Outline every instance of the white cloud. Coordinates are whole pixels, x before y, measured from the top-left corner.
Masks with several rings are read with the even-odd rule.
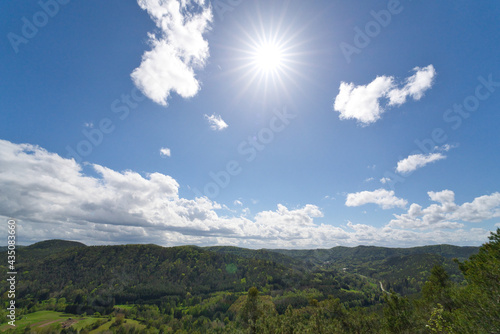
[[[407,214],[395,215],[395,219],[391,220],[389,226],[393,227],[408,228],[460,228],[465,226],[457,221],[461,221],[477,223],[494,218],[500,217],[500,193],[494,193],[491,195],[487,195],[476,198],[470,203],[465,203],[459,206],[454,201],[455,192],[448,190],[444,190],[440,192],[428,192],[429,198],[433,201],[440,204],[433,204],[424,209],[419,204],[412,204]]]
[[[363,181],[367,183],[372,181],[375,179],[372,177],[368,178]]]
[[[363,205],[371,203],[378,205],[384,209],[388,209],[396,207],[404,208],[408,201],[396,197],[394,191],[389,191],[381,188],[374,191],[364,191],[356,193],[351,193],[347,195],[346,206],[354,207]]]
[[[401,88],[397,88],[394,77],[380,76],[369,84],[356,86],[352,83],[341,82],[339,89],[339,93],[335,99],[334,106],[334,110],[340,112],[340,119],[355,119],[363,125],[368,125],[377,121],[385,111],[386,107],[380,104],[382,99],[388,99],[387,106],[398,106],[406,102],[407,97],[411,97],[415,100],[421,99],[425,91],[432,87],[433,81],[436,74],[433,64],[423,68],[418,67],[414,68],[415,74],[407,79],[405,85]]]
[[[301,209],[291,210],[284,206],[285,205],[278,204],[278,208],[277,211],[265,211],[261,212],[256,215],[256,221],[258,222],[269,221],[270,224],[275,225],[281,225],[285,227],[289,224],[293,222],[300,226],[313,226],[313,218],[318,217],[323,217],[323,214],[317,206],[308,204]]]
[[[293,210],[279,204],[276,211],[264,211],[256,214],[253,220],[246,217],[248,209],[241,216],[229,217],[219,215],[223,206],[206,198],[186,199],[178,196],[179,185],[172,177],[158,173],[152,173],[144,176],[132,171],[118,172],[99,165],[90,165],[83,167],[75,162],[33,145],[24,144],[18,145],[0,139],[0,216],[17,218],[25,242],[49,238],[63,238],[82,241],[91,244],[117,242],[151,242],[163,245],[182,244],[249,244],[262,246],[309,245],[327,231],[332,231],[338,236],[340,229],[332,227],[321,227],[314,223],[314,218],[323,216],[318,207],[309,205]],[[90,167],[98,177],[90,177],[82,171]]]
[[[471,203],[465,203],[461,206],[453,213],[452,218],[470,222],[477,223],[493,218],[500,217],[500,193],[496,192],[491,195],[486,195],[475,198]]]
[[[228,127],[227,123],[222,119],[220,115],[213,115],[209,116],[205,114],[204,116],[207,120],[209,123],[211,129],[215,131],[219,131],[223,130]]]
[[[163,156],[170,157],[171,155],[171,151],[170,149],[165,147],[166,148],[161,148],[160,151],[160,155]]]
[[[385,184],[391,181],[391,179],[387,177],[384,177],[380,179],[380,182],[383,184]]]
[[[446,152],[452,149],[457,147],[457,145],[454,145],[446,144],[440,147],[435,147],[435,150],[443,151]]]
[[[444,159],[447,157],[441,153],[430,153],[425,155],[423,154],[417,154],[411,155],[404,159],[399,161],[397,164],[396,171],[399,173],[409,173],[414,171],[419,168],[423,167],[430,163],[440,160]]]
[[[349,83],[342,82],[339,89],[339,93],[335,100],[334,107],[335,110],[340,112],[340,119],[355,119],[366,125],[377,121],[385,110],[381,106],[378,100],[385,96],[386,96],[388,91],[393,87],[393,78],[382,76],[377,78],[372,82],[365,86],[356,86],[352,83],[348,84]]]
[[[447,152],[452,149],[458,147],[455,145],[446,144],[442,146],[436,146],[433,148],[433,152],[426,154],[415,154],[411,155],[404,159],[400,160],[397,164],[396,171],[403,174],[412,172],[433,162],[441,160],[446,159],[446,155],[440,152]]]
[[[236,200],[232,203],[235,205],[242,206],[243,204],[240,200]]]
[[[150,42],[152,49],[143,54],[140,66],[133,71],[131,75],[135,85],[148,97],[158,104],[166,105],[172,90],[184,98],[194,97],[200,89],[200,85],[193,72],[197,68],[203,68],[209,55],[209,46],[207,41],[203,38],[203,34],[210,29],[209,25],[212,20],[212,13],[210,5],[205,5],[205,1],[201,0],[193,1],[179,0],[138,0],[139,6],[149,14],[156,24],[160,31],[158,35],[149,34]]]
[[[415,74],[412,76],[406,79],[406,85],[400,89],[396,88],[389,91],[387,95],[389,99],[389,105],[394,105],[398,106],[406,102],[407,97],[411,97],[415,100],[420,100],[423,96],[426,90],[432,87],[433,82],[436,72],[433,66],[429,64],[429,66],[423,68],[417,67],[414,68]]]
[[[387,226],[380,228],[364,224],[350,223],[343,227],[318,223],[316,219],[323,217],[323,213],[317,206],[309,204],[296,208],[289,208],[279,203],[275,210],[261,211],[252,218],[248,209],[243,209],[241,215],[224,216],[229,212],[224,206],[206,198],[185,199],[179,196],[179,184],[172,177],[158,173],[142,175],[132,171],[119,172],[99,165],[82,165],[36,146],[25,144],[16,144],[0,139],[0,219],[15,218],[18,222],[18,231],[21,244],[56,238],[79,241],[91,244],[154,243],[165,246],[186,244],[207,245],[231,245],[254,248],[311,248],[366,244],[390,246],[407,246],[433,243],[478,244],[487,241],[488,231],[483,229],[435,230],[431,233],[419,230],[409,231]],[[453,192],[428,193],[432,199],[441,201],[445,211],[471,221],[500,216],[500,194],[479,197],[454,211]],[[410,211],[414,216],[426,211],[414,206]],[[92,168],[91,176],[84,172]]]

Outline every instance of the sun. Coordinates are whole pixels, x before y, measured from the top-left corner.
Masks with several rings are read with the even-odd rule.
[[[230,77],[231,85],[236,88],[233,98],[236,101],[249,97],[253,101],[260,103],[267,103],[267,101],[290,101],[297,97],[296,93],[303,90],[304,83],[310,80],[307,75],[310,64],[307,59],[312,50],[306,48],[310,38],[305,32],[308,25],[296,25],[296,20],[292,17],[287,21],[286,9],[276,21],[274,17],[267,20],[260,16],[252,17],[247,21],[238,22],[234,30],[228,33],[227,44],[223,43],[224,59],[227,70],[222,74]]]
[[[265,42],[256,47],[253,56],[254,60],[253,60],[255,67],[259,69],[264,72],[277,71],[283,67],[284,63],[284,57],[282,48],[278,45],[273,43]]]
[[[267,32],[262,31],[252,34],[247,32],[244,36],[246,37],[242,42],[242,47],[236,49],[234,54],[240,54],[236,58],[239,63],[233,70],[238,73],[236,83],[242,83],[242,89],[236,98],[243,96],[252,87],[256,88],[255,93],[262,93],[267,96],[277,93],[281,95],[290,95],[288,91],[290,83],[296,85],[295,77],[300,74],[296,68],[297,63],[296,59],[297,53],[295,49],[297,45],[293,43],[293,38],[287,38],[286,34],[282,34],[279,32]]]
[[[286,42],[277,36],[265,36],[261,35],[252,40],[248,47],[246,63],[248,73],[256,75],[262,80],[281,80],[282,78],[291,67],[290,60],[290,49]]]

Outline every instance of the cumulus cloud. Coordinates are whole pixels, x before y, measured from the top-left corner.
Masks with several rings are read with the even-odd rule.
[[[206,5],[204,0],[138,0],[138,4],[142,9],[147,11],[159,30],[157,34],[150,33],[148,38],[152,49],[143,54],[140,66],[133,71],[131,75],[133,82],[145,95],[158,104],[166,106],[172,90],[184,98],[194,97],[200,89],[200,85],[195,75],[195,69],[203,68],[209,55],[209,45],[202,35],[209,30],[212,19],[212,13],[210,5]]]
[[[219,131],[223,130],[228,127],[227,123],[222,119],[220,115],[216,115],[214,114],[209,116],[205,114],[204,116],[206,120],[207,120],[209,124],[211,129],[215,131]]]
[[[161,148],[160,151],[160,155],[163,156],[170,157],[171,155],[171,151],[170,149],[165,147],[166,148]]]
[[[441,160],[446,159],[446,155],[441,152],[447,152],[457,146],[446,144],[442,146],[434,146],[433,152],[426,154],[413,154],[404,159],[400,160],[397,164],[396,171],[399,173],[405,174],[410,173],[431,163]]]
[[[414,171],[419,168],[423,167],[430,163],[440,160],[444,159],[447,157],[441,153],[430,153],[428,154],[417,154],[411,155],[404,159],[399,161],[397,164],[396,171],[399,173],[409,173]]]
[[[405,103],[409,96],[415,100],[420,100],[423,96],[426,90],[431,89],[436,72],[433,66],[429,64],[429,66],[422,68],[418,67],[414,68],[415,74],[412,76],[406,79],[406,83],[401,89],[395,88],[389,91],[387,95],[389,99],[389,105],[395,105],[397,106]]]
[[[383,184],[385,184],[391,181],[391,179],[387,177],[384,177],[380,179],[380,182]]]
[[[351,193],[347,195],[346,206],[354,207],[363,205],[371,203],[379,205],[382,209],[390,209],[395,207],[399,207],[403,208],[407,205],[407,201],[396,197],[394,191],[389,191],[381,188],[374,191],[364,191],[355,193]]]
[[[385,111],[378,101],[387,94],[393,86],[393,80],[391,77],[381,76],[383,77],[378,77],[372,82],[364,86],[356,86],[352,83],[348,83],[342,82],[339,89],[339,93],[335,100],[334,109],[340,113],[340,119],[356,119],[361,123],[366,125],[374,122],[379,119],[381,114]]]
[[[500,193],[494,193],[491,195],[487,195],[476,198],[470,203],[465,203],[459,206],[455,202],[455,195],[453,191],[448,190],[444,190],[439,192],[428,192],[429,198],[433,201],[440,204],[432,204],[425,209],[421,206],[417,204],[412,204],[406,214],[399,215],[395,215],[395,219],[390,221],[389,226],[393,227],[408,228],[461,228],[465,225],[457,221],[477,223],[494,218],[500,217]]]
[[[185,199],[179,196],[179,184],[172,177],[158,173],[144,175],[131,171],[119,172],[97,164],[84,166],[39,147],[27,144],[16,144],[0,139],[0,185],[2,189],[0,196],[0,216],[17,218],[25,241],[35,241],[46,238],[62,238],[82,241],[87,243],[132,242],[145,242],[166,245],[191,243],[202,244],[249,244],[266,246],[305,245],[318,238],[331,237],[342,234],[341,229],[330,226],[321,226],[314,223],[314,218],[323,216],[321,210],[313,205],[306,205],[302,208],[290,209],[280,204],[275,211],[264,211],[256,214],[254,219],[249,219],[244,216],[225,216],[223,206],[206,198]],[[89,176],[84,171],[89,167],[96,176]]]
[[[317,223],[324,215],[319,207],[309,204],[293,209],[279,203],[276,209],[258,212],[252,218],[247,208],[239,215],[230,212],[225,206],[206,198],[185,199],[179,196],[180,185],[172,177],[160,173],[140,174],[133,171],[116,171],[101,165],[82,165],[36,146],[27,144],[16,144],[0,139],[0,219],[15,218],[18,222],[18,230],[21,244],[56,238],[79,241],[91,244],[154,243],[165,246],[186,244],[207,245],[231,245],[254,248],[313,248],[343,245],[375,244],[388,246],[417,245],[433,243],[479,244],[487,240],[488,231],[483,229],[436,230],[432,232],[403,230],[393,226],[375,227],[369,225],[351,223],[343,227]],[[455,209],[453,192],[430,193],[432,200],[441,201],[452,219],[454,215],[473,222],[499,216],[500,194],[480,197]],[[415,216],[426,210],[415,206],[409,211]],[[386,203],[377,198],[375,202]],[[399,203],[393,198],[394,206]]]
[[[500,217],[500,193],[496,192],[491,195],[486,195],[475,198],[471,203],[465,203],[458,208],[452,215],[452,219],[457,219],[469,222],[478,223],[493,218]]]
[[[415,74],[405,80],[403,87],[398,88],[394,77],[390,76],[379,76],[369,84],[356,86],[352,83],[341,82],[339,89],[339,93],[335,99],[334,106],[334,110],[340,113],[340,119],[356,119],[361,125],[368,125],[375,122],[380,119],[382,114],[386,111],[386,107],[393,106],[399,106],[406,102],[408,96],[418,101],[422,98],[426,90],[431,89],[436,72],[432,64],[423,68],[418,67],[414,68]],[[386,105],[382,105],[381,99],[386,99]]]

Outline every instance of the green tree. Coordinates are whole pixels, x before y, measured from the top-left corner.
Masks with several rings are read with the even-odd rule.
[[[467,281],[468,285],[459,293],[458,300],[460,306],[456,313],[456,323],[453,327],[457,328],[457,332],[466,333],[500,333],[500,227],[496,232],[492,232],[489,238],[489,242],[480,247],[478,254],[471,256],[466,262],[458,264]]]
[[[250,329],[250,333],[256,333],[256,327],[255,327],[257,320],[262,314],[262,313],[258,306],[258,298],[259,292],[256,287],[251,287],[248,291],[247,299],[242,309],[241,316],[243,321]]]
[[[452,284],[446,271],[441,265],[436,265],[432,268],[430,276],[424,285],[422,289],[422,294],[425,300],[434,306],[439,303],[448,311],[451,311],[453,308],[453,303],[451,295]]]
[[[407,297],[401,297],[392,291],[385,298],[386,304],[384,308],[384,320],[386,329],[391,333],[405,334],[406,333],[411,334],[415,333],[414,326],[415,316],[413,306]]]
[[[291,334],[298,333],[296,329],[300,320],[297,315],[296,313],[291,305],[289,305],[286,310],[283,316],[282,328],[281,332],[284,334]]]
[[[434,308],[426,327],[433,333],[445,334],[452,333],[453,333],[452,329],[448,322],[443,316],[443,314],[444,310],[442,305],[438,303],[436,308]]]

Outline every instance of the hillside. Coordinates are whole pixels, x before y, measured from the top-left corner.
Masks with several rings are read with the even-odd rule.
[[[262,249],[258,250],[255,250],[231,246],[212,246],[210,247],[204,247],[204,249],[217,253],[230,254],[241,257],[252,258],[269,261],[296,268],[305,269],[305,267],[310,267],[312,264],[302,259],[296,258],[292,256],[271,250]]]
[[[332,268],[366,276],[382,282],[387,288],[406,295],[419,292],[434,265],[440,265],[444,267],[453,281],[458,282],[463,281],[463,276],[453,258],[462,262],[478,252],[479,247],[463,247],[448,245],[434,245],[411,248],[392,248],[369,246],[345,247],[336,247],[329,249],[305,250],[268,250],[302,261],[305,265]]]
[[[8,246],[0,246],[0,252],[4,252],[8,250]],[[16,249],[19,250],[27,246],[21,245],[16,245]]]
[[[193,294],[207,294],[219,291],[244,291],[253,285],[262,286],[270,283],[279,290],[302,280],[303,273],[269,261],[214,252],[191,246],[186,246],[166,248],[154,245],[86,246],[74,244],[62,244],[58,241],[48,241],[27,247],[19,257],[18,265],[18,292],[21,299],[42,300],[55,296],[79,302],[87,295],[89,299],[98,296],[114,299],[115,303],[144,302],[156,303],[167,300],[172,296],[184,298],[187,292]],[[51,244],[60,248],[47,247]]]
[[[86,245],[82,243],[78,242],[55,239],[43,241],[27,246],[16,246],[17,262],[21,262],[32,261],[42,259],[52,255],[60,253],[75,248],[86,247]],[[0,247],[0,252],[4,252],[8,249],[5,247]]]
[[[60,240],[47,240],[18,250],[16,306],[20,313],[34,314],[24,319],[40,319],[35,330],[30,332],[27,321],[22,323],[21,332],[84,333],[103,331],[114,333],[241,333],[249,331],[255,333],[335,332],[344,333],[401,332],[399,327],[391,327],[394,322],[403,322],[414,333],[425,333],[426,325],[439,326],[430,321],[435,313],[476,321],[474,313],[468,310],[487,308],[492,310],[482,327],[494,326],[496,291],[489,285],[498,275],[498,242],[478,248],[443,245],[412,248],[354,247],[338,247],[315,250],[254,250],[235,247],[200,247],[192,246],[164,247],[149,245],[89,246],[75,242]],[[470,259],[459,265],[452,258],[464,259],[471,254]],[[456,328],[466,328],[468,323],[459,321]],[[7,281],[1,281],[0,287],[7,292]],[[481,294],[481,299],[471,298],[471,294]],[[1,310],[5,322],[7,311]]]
[[[464,260],[468,258],[473,254],[478,252],[479,247],[464,247],[448,245],[435,245],[409,248],[391,248],[371,246],[344,247],[340,246],[329,249],[301,250],[286,250],[284,249],[268,250],[273,252],[277,252],[281,254],[307,262],[323,265],[327,262],[334,263],[341,265],[347,265],[355,263],[371,261],[381,260],[397,256],[405,256],[419,254],[435,254],[448,259],[456,258],[460,260]]]
[[[187,293],[205,295],[222,291],[231,292],[245,291],[252,286],[281,291],[312,288],[317,289],[321,294],[338,296],[349,302],[375,303],[380,299],[381,291],[368,289],[359,295],[345,291],[363,291],[362,287],[372,286],[380,281],[386,286],[400,293],[409,294],[418,292],[435,264],[441,264],[455,281],[463,279],[457,265],[449,258],[456,257],[463,258],[478,251],[473,247],[459,247],[446,245],[411,248],[353,247],[338,247],[322,250],[255,250],[233,247],[210,247],[202,248],[193,246],[163,247],[152,245],[88,246],[81,243],[61,240],[46,240],[18,250],[19,294],[24,299],[42,300],[54,296],[63,296],[70,300],[80,300],[85,294],[107,296],[117,303],[138,302],[159,302],[172,299],[169,297],[184,298]]]

